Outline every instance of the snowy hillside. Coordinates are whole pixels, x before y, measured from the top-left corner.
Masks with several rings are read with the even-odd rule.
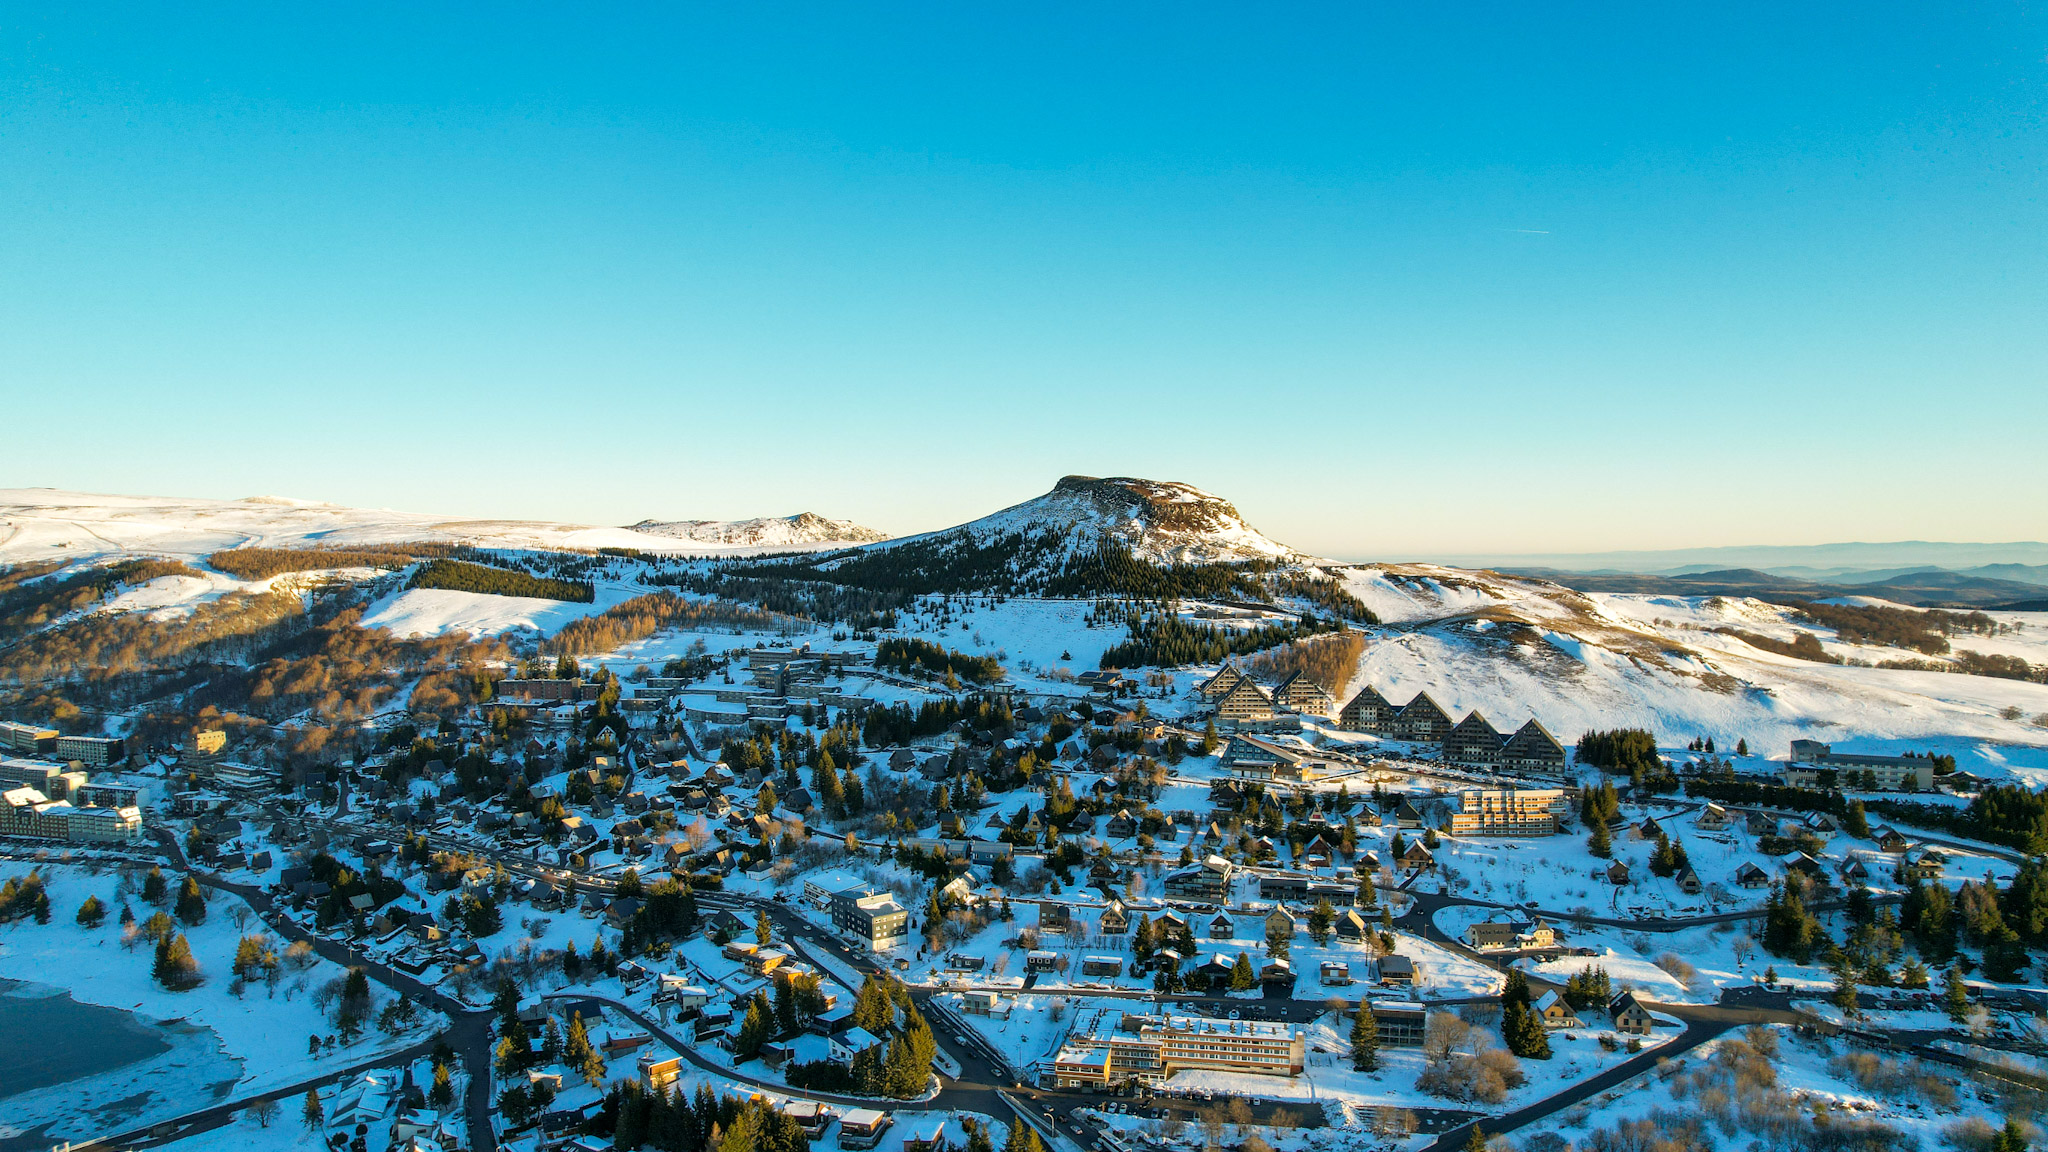
[[[1747,598],[1583,594],[1538,580],[1425,565],[1375,565],[1332,570],[1389,625],[1370,641],[1348,693],[1370,684],[1398,704],[1425,690],[1456,717],[1476,707],[1498,727],[1514,728],[1533,715],[1568,743],[1585,730],[1639,724],[1674,744],[1699,734],[1716,736],[1725,750],[1742,738],[1761,753],[1782,757],[1791,738],[1808,737],[1866,748],[1905,746],[1953,751],[1974,770],[1994,773],[2012,765],[2048,770],[2048,731],[2036,719],[2048,713],[2048,685],[1974,675],[1855,666],[1917,655],[1895,648],[1843,643],[1831,630],[1795,619],[1792,609]],[[1993,613],[1993,618],[2017,629],[2001,636],[1957,636],[1955,648],[2048,663],[2048,613]],[[1840,665],[1810,662],[1753,647],[1733,631],[1789,643],[1800,632],[1811,633]]]
[[[624,548],[656,553],[727,554],[877,538],[869,529],[808,514],[788,518],[730,522],[684,521],[627,528],[516,520],[469,520],[382,509],[357,509],[334,504],[274,497],[219,500],[91,494],[47,489],[0,489],[0,563],[83,559],[134,554],[161,555],[196,561],[215,551],[242,546],[299,547],[422,542],[458,543],[490,548],[539,549]],[[759,540],[721,539],[663,530],[678,525],[734,525],[734,537],[746,534],[740,526],[755,525]],[[840,526],[869,535],[799,540],[795,536]]]
[[[1125,477],[1100,478],[1071,476],[1061,478],[1050,492],[960,526],[882,544],[883,550],[900,545],[985,546],[1006,536],[1057,536],[1076,548],[1110,539],[1124,544],[1135,557],[1159,563],[1196,563],[1296,557],[1297,553],[1253,529],[1230,502],[1186,484]]]
[[[733,521],[690,520],[669,522],[646,520],[630,526],[631,531],[709,545],[752,547],[800,547],[833,546],[878,542],[889,539],[887,534],[846,520],[832,519],[805,512],[785,517],[766,517]]]

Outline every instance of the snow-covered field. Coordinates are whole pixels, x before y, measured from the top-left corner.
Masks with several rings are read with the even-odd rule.
[[[0,563],[139,553],[198,560],[214,551],[242,546],[302,547],[435,541],[499,548],[576,549],[620,548],[667,554],[741,555],[762,551],[842,545],[847,541],[793,540],[786,533],[751,544],[721,543],[720,522],[687,521],[694,536],[677,533],[676,522],[652,522],[647,529],[516,520],[465,519],[386,509],[359,509],[321,502],[266,495],[235,500],[115,495],[28,488],[0,490]],[[731,534],[762,536],[743,531],[746,521]]]
[[[124,949],[118,916],[123,900],[117,874],[64,865],[44,865],[54,914],[46,926],[22,919],[0,930],[0,976],[68,993],[77,1001],[125,1010],[167,1029],[170,1049],[138,1064],[0,1099],[0,1126],[30,1130],[47,1124],[47,1136],[75,1139],[140,1126],[195,1110],[215,1100],[305,1080],[324,1070],[412,1044],[430,1034],[440,1017],[422,1012],[422,1023],[394,1037],[370,1027],[357,1043],[308,1056],[307,1037],[335,1031],[313,993],[344,974],[339,967],[315,958],[302,970],[286,966],[274,987],[257,980],[235,996],[229,969],[243,930],[233,922],[237,898],[216,895],[203,925],[179,924],[206,981],[191,991],[169,992],[151,980],[152,949],[146,941]],[[91,930],[74,923],[75,912],[88,894],[97,895],[110,908],[105,923]],[[125,898],[142,920],[155,911],[131,894]],[[373,1015],[391,998],[373,985]],[[247,932],[262,932],[261,920],[249,919]],[[12,865],[5,875],[25,875],[27,866]]]

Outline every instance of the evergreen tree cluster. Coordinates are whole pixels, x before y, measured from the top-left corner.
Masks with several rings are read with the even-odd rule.
[[[9,878],[0,885],[0,922],[10,922],[25,917],[32,917],[39,923],[48,923],[51,916],[51,906],[44,876],[39,870],[32,870],[23,876]]]
[[[428,562],[416,570],[407,582],[407,588],[444,589],[500,596],[527,597],[579,603],[591,603],[594,599],[594,588],[590,583],[535,576],[524,572],[451,559],[439,559]]]
[[[1642,729],[1617,729],[1585,732],[1578,740],[1575,753],[1577,763],[1593,765],[1606,772],[1634,777],[1639,775],[1660,773],[1664,766],[1658,754],[1654,734]]]
[[[921,671],[938,676],[948,676],[978,684],[989,683],[1002,679],[1005,673],[1001,663],[993,657],[968,655],[918,638],[886,638],[878,643],[874,659],[877,669],[905,672]]]
[[[1509,968],[1502,997],[1503,1012],[1501,1026],[1504,1044],[1513,1055],[1523,1058],[1548,1059],[1551,1055],[1547,1030],[1533,1007],[1527,975],[1518,968]]]
[[[1125,616],[1128,639],[1106,649],[1098,663],[1103,669],[1219,663],[1233,656],[1245,655],[1344,627],[1340,622],[1325,622],[1305,612],[1295,622],[1247,628],[1225,628],[1185,619],[1176,612],[1143,612],[1133,609]]]
[[[612,1087],[603,1100],[602,1122],[609,1126],[615,1148],[626,1150],[646,1148],[667,1152],[698,1152],[715,1147],[720,1152],[808,1152],[809,1139],[802,1126],[760,1096],[745,1098],[715,1092],[700,1083],[692,1099],[675,1090],[649,1091],[638,1080],[623,1080]]]

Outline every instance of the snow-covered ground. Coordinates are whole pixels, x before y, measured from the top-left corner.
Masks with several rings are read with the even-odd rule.
[[[665,554],[742,555],[760,551],[843,545],[849,541],[764,538],[752,544],[720,543],[719,522],[691,521],[694,539],[677,535],[672,521],[652,523],[649,530],[520,520],[465,519],[386,509],[363,509],[269,495],[233,500],[116,495],[30,488],[0,490],[0,562],[81,558],[137,553],[199,559],[214,551],[242,546],[305,547],[425,541],[460,543],[492,548],[582,549],[618,548]],[[731,534],[749,534],[737,526]]]
[[[332,1034],[335,1029],[313,994],[344,974],[339,967],[315,958],[302,970],[286,965],[274,987],[257,980],[235,996],[229,971],[242,930],[233,921],[237,898],[215,895],[203,925],[176,925],[186,937],[206,982],[187,992],[168,992],[151,979],[153,952],[147,941],[124,949],[118,916],[123,900],[117,874],[64,865],[45,865],[54,915],[47,926],[22,919],[0,930],[0,976],[40,986],[28,992],[68,992],[76,1001],[127,1010],[163,1029],[170,1049],[140,1063],[0,1099],[0,1124],[21,1130],[47,1124],[49,1136],[77,1138],[140,1126],[195,1110],[220,1097],[245,1094],[306,1079],[332,1068],[417,1042],[443,1021],[422,1010],[420,1024],[394,1037],[370,1027],[356,1044],[308,1055],[308,1036]],[[92,930],[74,923],[75,912],[89,893],[108,904],[106,922]],[[141,921],[155,911],[131,893],[125,898]],[[374,986],[372,1017],[391,997]],[[261,920],[250,918],[246,932],[263,932]],[[9,877],[27,873],[26,865],[6,868]],[[167,873],[174,890],[178,876]]]
[[[1949,1139],[1950,1128],[1975,1119],[1996,1129],[2003,1121],[2007,1104],[1986,1096],[1987,1089],[1943,1066],[1917,1070],[1925,1077],[1916,1079],[1911,1065],[1892,1065],[1909,1073],[1892,1082],[1877,1080],[1866,1087],[1853,1070],[1858,1063],[1867,1068],[1884,1058],[1822,1038],[1802,1038],[1784,1025],[1767,1028],[1778,1054],[1770,1060],[1772,1081],[1765,1086],[1791,1103],[1791,1116],[1832,1123],[1873,1121],[1902,1132],[1909,1143],[1868,1145],[1932,1149],[1958,1146]],[[1700,1047],[1639,1077],[1512,1134],[1518,1148],[1564,1147],[1546,1140],[1553,1135],[1583,1147],[1592,1131],[1612,1128],[1619,1122],[1694,1113],[1707,1098],[1688,1084],[1689,1078],[1711,1068],[1729,1046],[1748,1043],[1748,1032],[1736,1032]],[[1722,1138],[1721,1148],[1779,1147],[1737,1127],[1732,1135],[1709,1124],[1707,1129]]]

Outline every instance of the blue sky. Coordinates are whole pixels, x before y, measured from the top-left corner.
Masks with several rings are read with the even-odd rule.
[[[940,527],[1039,493],[1065,472],[1186,480],[1231,498],[1269,535],[1329,554],[1359,558],[1888,539],[2048,540],[2047,16],[2019,5],[1718,7],[1066,5],[745,6],[687,9],[458,8],[13,10],[0,23],[0,384],[12,429],[0,484],[229,497],[268,493],[459,514],[612,522],[816,511],[902,532]]]

